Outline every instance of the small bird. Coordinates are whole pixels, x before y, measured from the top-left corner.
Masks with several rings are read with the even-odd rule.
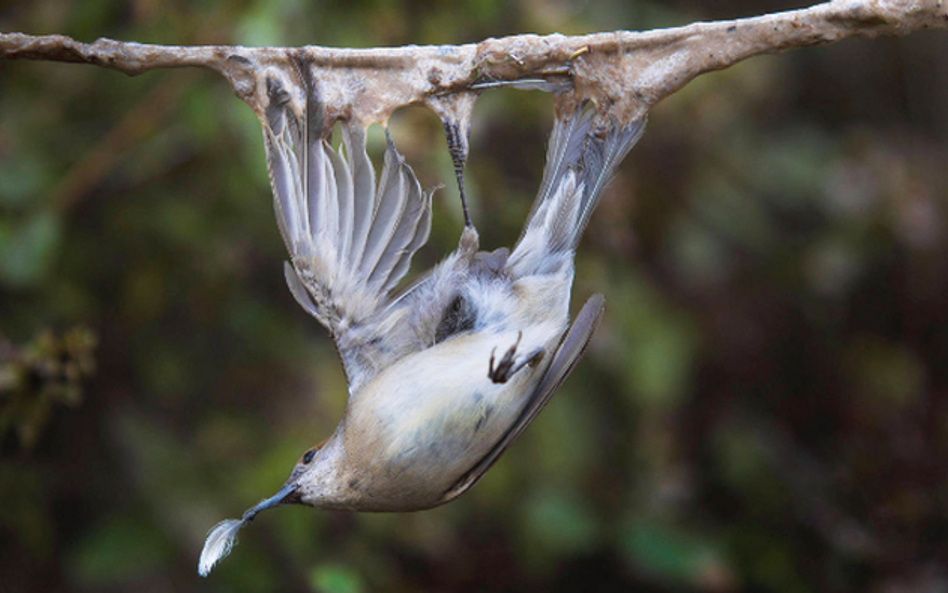
[[[329,330],[342,360],[350,390],[343,419],[328,440],[303,452],[280,491],[245,512],[241,520],[227,519],[210,530],[198,564],[202,577],[232,548],[238,530],[263,510],[288,504],[357,511],[415,511],[447,503],[472,487],[537,415],[580,359],[603,311],[603,296],[593,295],[570,326],[569,309],[576,246],[606,184],[644,129],[645,117],[623,125],[583,106],[557,118],[549,141],[547,161],[538,197],[515,248],[482,253],[462,195],[466,223],[457,250],[405,289],[394,293],[415,252],[426,242],[430,231],[432,191],[425,191],[389,137],[379,182],[366,152],[365,129],[357,123],[343,123],[341,148],[336,152],[328,141],[318,84],[303,75],[300,89],[272,79],[267,82],[268,107],[262,118],[277,221],[291,259],[284,265],[287,284],[298,303]]]

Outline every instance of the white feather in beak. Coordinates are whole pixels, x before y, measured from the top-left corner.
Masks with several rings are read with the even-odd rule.
[[[200,576],[206,577],[217,562],[228,555],[237,542],[236,538],[237,534],[242,527],[254,519],[259,512],[288,503],[287,498],[296,492],[297,484],[285,484],[276,494],[244,512],[241,520],[226,519],[214,526],[208,533],[199,561],[198,572]]]

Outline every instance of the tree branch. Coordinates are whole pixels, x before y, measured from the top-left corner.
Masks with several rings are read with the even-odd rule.
[[[850,37],[900,36],[922,29],[948,28],[948,2],[944,0],[837,0],[804,9],[744,19],[693,24],[682,27],[644,32],[621,31],[571,37],[560,35],[520,35],[457,46],[416,46],[370,49],[340,49],[312,46],[297,48],[222,46],[160,46],[102,39],[87,45],[61,35],[33,36],[18,33],[0,34],[0,59],[35,59],[94,64],[134,75],[156,68],[205,67],[220,73],[229,81],[235,93],[261,116],[267,103],[267,80],[298,81],[301,60],[310,65],[326,94],[327,120],[352,119],[366,124],[385,121],[393,111],[409,103],[425,103],[443,118],[466,119],[475,97],[481,90],[502,85],[563,90],[572,88],[564,104],[592,98],[602,112],[625,120],[637,117],[702,73],[726,68],[753,56],[835,42]]]

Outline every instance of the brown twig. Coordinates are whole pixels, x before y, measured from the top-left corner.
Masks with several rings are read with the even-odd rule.
[[[0,34],[0,59],[35,59],[86,63],[112,68],[133,76],[155,68],[198,67],[213,69],[226,77],[237,95],[261,115],[266,101],[266,81],[275,77],[295,78],[293,60],[307,59],[332,95],[324,98],[333,111],[329,117],[352,119],[366,123],[384,121],[395,109],[410,103],[425,103],[443,116],[446,111],[462,109],[453,99],[468,96],[489,85],[537,82],[573,86],[572,100],[594,99],[601,111],[623,119],[637,117],[702,73],[726,68],[752,56],[829,43],[850,37],[900,36],[922,29],[948,28],[947,0],[837,0],[804,9],[744,19],[693,24],[682,27],[644,32],[621,31],[572,37],[521,35],[457,46],[415,46],[369,49],[338,49],[315,46],[296,48],[221,46],[159,46],[102,39],[87,45],[63,36],[31,36],[18,33]],[[463,110],[472,102],[465,99]]]

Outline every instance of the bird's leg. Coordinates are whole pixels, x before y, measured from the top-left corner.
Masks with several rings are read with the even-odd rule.
[[[443,126],[447,142],[448,149],[451,156],[458,184],[465,225],[467,227],[473,227],[465,195],[463,174],[466,162],[468,151],[468,140],[466,136],[462,131],[462,127],[459,122],[454,120],[444,119]]]
[[[505,383],[521,369],[525,366],[533,366],[540,362],[545,354],[545,349],[541,348],[537,348],[522,360],[516,363],[516,355],[517,349],[522,338],[522,332],[518,332],[518,338],[514,345],[509,348],[495,367],[495,357],[496,347],[492,352],[489,364],[489,368],[488,377],[495,383]]]

